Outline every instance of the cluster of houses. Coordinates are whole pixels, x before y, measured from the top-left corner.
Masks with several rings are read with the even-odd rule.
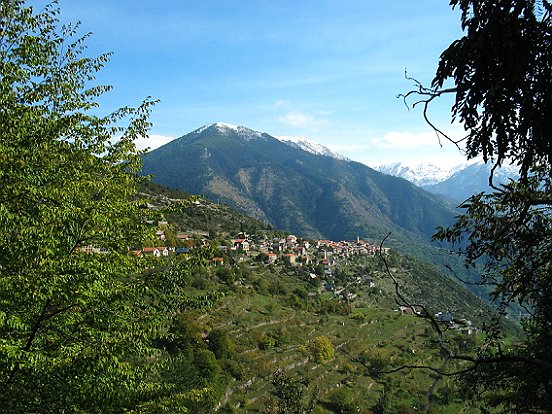
[[[164,244],[166,240],[166,235],[164,230],[157,230],[155,234],[156,239],[162,243],[157,243],[157,245],[152,247],[143,247],[130,249],[130,253],[139,256],[167,257],[170,255],[186,254],[190,252],[194,243],[188,234],[181,232],[177,233],[176,236],[177,240],[184,242],[188,242],[187,247],[181,246],[180,247],[168,246]],[[162,226],[168,224],[165,222],[159,222],[157,226]]]
[[[380,246],[362,240],[350,241],[312,240],[301,238],[291,234],[285,237],[269,238],[259,238],[242,232],[225,244],[217,247],[221,255],[212,259],[213,265],[223,265],[225,253],[231,252],[238,256],[239,260],[244,260],[251,258],[261,257],[266,264],[273,264],[280,263],[293,266],[316,264],[322,264],[327,272],[336,260],[344,259],[359,255],[372,256],[379,254]],[[186,247],[173,247],[165,246],[166,235],[163,230],[156,231],[156,237],[159,242],[157,246],[132,249],[131,253],[140,256],[166,257],[170,255],[188,254],[194,246],[189,234],[181,233],[176,234],[177,239],[184,242],[189,241]],[[382,253],[387,253],[390,249],[384,248]],[[208,241],[202,238],[202,244]]]
[[[291,265],[303,264],[320,263],[328,267],[332,265],[335,260],[351,257],[357,255],[368,255],[373,256],[379,253],[380,247],[371,243],[363,241],[357,238],[356,242],[341,241],[337,242],[329,240],[315,240],[301,239],[294,235],[289,235],[284,238],[265,239],[255,243],[247,234],[241,233],[237,239],[233,239],[231,249],[236,251],[255,256],[259,254],[263,254],[267,264],[272,264],[279,261]],[[389,249],[385,248],[383,253],[387,253]]]
[[[471,321],[466,319],[459,319],[454,317],[452,313],[448,312],[439,312],[434,315],[436,320],[444,324],[448,329],[457,330],[464,334],[471,335],[477,332],[477,327],[473,326]]]

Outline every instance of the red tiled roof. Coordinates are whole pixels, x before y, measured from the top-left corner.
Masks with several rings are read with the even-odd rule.
[[[156,250],[162,251],[166,249],[165,245],[160,247],[144,247],[142,250],[142,251],[147,253],[154,252]]]

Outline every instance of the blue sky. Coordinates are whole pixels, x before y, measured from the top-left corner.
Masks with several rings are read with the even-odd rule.
[[[102,107],[106,110],[125,105],[138,105],[147,95],[160,100],[151,117],[154,124],[147,146],[154,147],[185,134],[207,123],[222,122],[246,126],[272,135],[305,136],[350,158],[372,166],[395,161],[424,161],[448,165],[462,161],[462,157],[451,144],[440,147],[434,133],[424,123],[420,110],[408,110],[396,95],[409,90],[412,83],[404,79],[404,72],[428,84],[434,74],[440,53],[460,34],[458,11],[452,11],[446,0],[173,0],[61,0],[62,21],[81,21],[81,31],[94,33],[88,42],[88,54],[93,55],[110,51],[114,53],[110,62],[98,77],[99,82],[113,85],[115,89],[102,99]],[[450,126],[450,101],[442,101],[433,106],[432,113],[439,124],[448,128],[454,136],[462,131],[458,126]]]

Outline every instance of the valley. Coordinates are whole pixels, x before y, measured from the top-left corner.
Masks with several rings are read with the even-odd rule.
[[[454,414],[549,413],[552,406],[552,223],[551,70],[552,4],[551,0],[403,2],[178,2],[116,1],[0,0],[0,359],[0,414],[249,414]],[[241,123],[204,123],[217,118]],[[416,160],[432,160],[424,165],[407,165]]]

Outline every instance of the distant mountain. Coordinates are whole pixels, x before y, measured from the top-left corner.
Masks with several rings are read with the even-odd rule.
[[[456,171],[453,171],[428,163],[409,164],[400,162],[396,162],[379,166],[375,168],[377,171],[405,179],[419,186],[436,184],[445,180],[451,176]]]
[[[395,163],[383,165],[376,168],[380,172],[403,178],[434,194],[442,195],[458,203],[468,198],[472,195],[481,192],[487,192],[491,190],[488,180],[492,165],[481,161],[475,161],[457,165],[447,169],[435,166],[428,163],[424,163],[413,165],[401,163]],[[494,171],[493,180],[494,185],[505,183],[510,179],[518,179],[519,175],[515,167],[511,166],[504,166]]]
[[[466,166],[462,169],[456,172],[444,181],[430,185],[423,186],[423,188],[432,193],[446,196],[457,202],[461,202],[465,200],[476,193],[493,191],[489,184],[489,177],[492,167],[489,163],[478,162]],[[512,179],[516,181],[519,177],[518,171],[514,168],[509,166],[505,166],[495,170],[493,174],[493,185],[497,186],[505,183]]]
[[[275,227],[306,236],[327,238],[335,240],[361,238],[380,240],[390,231],[396,239],[418,236],[428,240],[436,226],[452,224],[454,212],[437,198],[404,180],[380,173],[360,163],[302,150],[299,145],[290,145],[268,134],[255,131],[245,127],[222,123],[216,123],[204,126],[145,155],[143,159],[143,173],[153,174],[153,180],[163,185],[206,196],[212,200],[227,204],[247,214],[270,223]]]

